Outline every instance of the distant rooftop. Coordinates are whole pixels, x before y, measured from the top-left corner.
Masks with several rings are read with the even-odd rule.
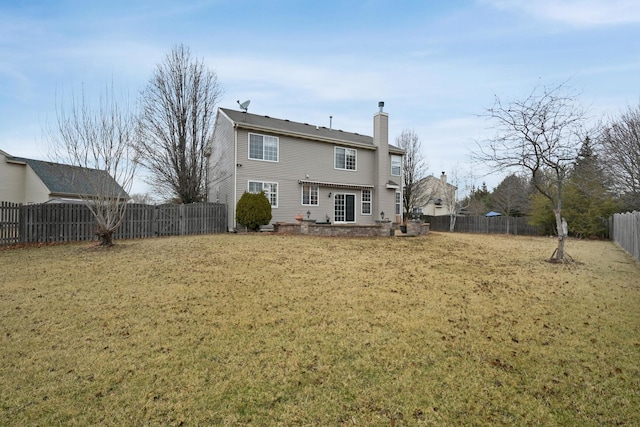
[[[99,192],[112,197],[120,197],[129,198],[128,194],[124,190],[106,171],[50,162],[18,157],[9,157],[9,161],[28,164],[30,167],[49,190],[52,195],[74,195],[87,196],[91,197],[100,195]]]

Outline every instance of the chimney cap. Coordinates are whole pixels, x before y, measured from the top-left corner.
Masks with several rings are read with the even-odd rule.
[[[382,112],[383,112],[384,103],[383,101],[379,101],[378,103],[379,111]]]

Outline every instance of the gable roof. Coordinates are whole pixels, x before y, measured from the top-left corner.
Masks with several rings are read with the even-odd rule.
[[[424,177],[416,182],[414,184],[420,187],[421,186],[427,186],[432,187],[435,185],[441,185],[443,181],[441,177],[437,177],[433,175],[429,175],[425,177]],[[457,186],[447,182],[445,182],[446,186],[451,189],[452,188],[456,190],[457,190]]]
[[[7,161],[14,163],[25,164],[29,166],[48,189],[52,195],[59,196],[80,196],[93,197],[104,195],[111,197],[118,197],[128,199],[129,197],[125,191],[106,171],[37,160],[18,157],[7,157]]]
[[[286,119],[273,118],[269,116],[264,116],[223,108],[218,109],[240,128],[284,134],[296,137],[301,137],[331,143],[354,145],[360,146],[374,150],[377,149],[373,143],[373,137],[329,128],[322,126],[311,125],[307,123],[294,122]],[[403,150],[393,145],[389,144],[389,149],[390,153],[399,154],[404,154]]]

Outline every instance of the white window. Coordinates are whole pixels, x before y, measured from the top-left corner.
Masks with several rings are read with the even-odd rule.
[[[396,176],[400,176],[401,174],[402,161],[402,157],[397,155],[392,155],[391,158],[391,175]]]
[[[278,162],[279,140],[277,137],[249,133],[249,159]]]
[[[270,203],[272,207],[277,208],[278,206],[278,201],[277,192],[278,184],[273,182],[249,181],[248,184],[248,191],[251,193],[259,193],[263,190]]]
[[[402,196],[400,192],[396,192],[395,201],[395,213],[396,215],[400,215],[401,213],[401,206]]]
[[[305,184],[302,187],[302,205],[312,205],[317,206],[319,203],[319,194],[318,196],[319,189],[317,185]]]
[[[335,147],[334,164],[335,169],[352,170],[356,171],[356,150],[354,149],[339,147]]]
[[[361,198],[361,213],[364,215],[371,215],[372,211],[372,194],[371,190],[367,189],[363,189],[362,191]]]

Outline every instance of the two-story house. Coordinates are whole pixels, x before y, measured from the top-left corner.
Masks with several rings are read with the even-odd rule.
[[[422,215],[437,216],[449,215],[455,210],[457,198],[457,187],[447,182],[447,177],[444,171],[439,178],[432,175],[425,177],[414,184],[414,190],[416,193],[417,207]]]
[[[334,129],[222,108],[218,110],[208,166],[208,200],[227,204],[230,231],[237,228],[235,213],[237,202],[245,191],[254,192],[264,191],[272,205],[272,222],[294,222],[297,215],[334,223],[373,224],[382,217],[401,222],[402,200],[402,150],[388,143],[388,114],[382,110],[385,103],[379,102],[379,111],[373,116],[373,137]]]

